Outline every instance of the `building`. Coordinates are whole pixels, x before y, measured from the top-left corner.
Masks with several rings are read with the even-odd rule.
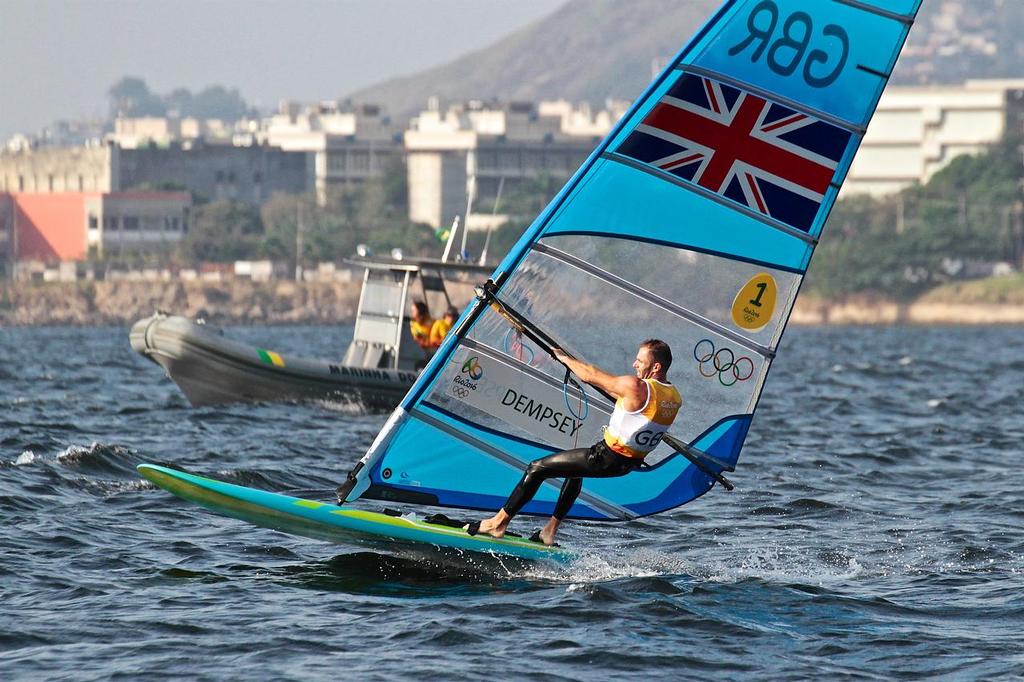
[[[85,260],[89,256],[101,257],[165,251],[182,239],[189,229],[191,197],[185,192],[86,192],[12,193],[0,193],[0,234],[7,235],[0,240],[0,248],[5,248],[5,260],[10,263],[33,261],[48,263]]]
[[[288,151],[307,152],[313,156],[313,187],[321,204],[325,203],[329,193],[337,189],[362,183],[368,179],[381,176],[389,166],[402,160],[402,131],[378,106],[368,104],[353,106],[346,103],[328,102],[306,107],[294,102],[282,102],[278,113],[266,121],[257,139],[265,143]]]
[[[115,143],[74,147],[46,147],[0,152],[0,191],[18,193],[113,192],[172,187],[190,192],[198,200],[234,200],[259,206],[274,193],[298,194],[307,191],[313,159],[304,152],[287,151],[265,145],[237,146],[230,144],[209,144],[198,138],[191,141],[170,143],[166,147],[152,144],[134,148],[123,148]]]
[[[210,144],[197,140],[191,143],[175,144],[166,148],[148,147],[133,149],[116,149],[116,166],[117,190],[141,188],[179,187],[189,192],[198,200],[232,200],[259,206],[276,193],[300,194],[309,190],[311,157],[304,152],[288,151],[265,145],[239,146],[228,144]]]
[[[43,146],[36,148],[28,147],[0,152],[0,192],[33,193],[76,192],[109,192],[117,188],[117,153],[113,147],[104,145],[70,147]]]
[[[523,182],[546,175],[557,181],[564,181],[579,167],[626,109],[626,104],[615,104],[595,115],[588,107],[574,108],[566,102],[539,103],[515,102],[506,104],[471,102],[441,111],[438,101],[433,99],[426,110],[413,120],[404,137],[409,189],[409,219],[437,228],[451,223],[455,217],[470,214],[467,223],[470,228],[491,226],[496,222],[489,219],[492,213],[500,213],[500,197],[515,192]]]
[[[938,86],[888,87],[884,93],[845,183],[844,195],[856,194],[887,195],[916,183],[924,183],[959,155],[982,153],[1012,130],[1016,134],[1024,133],[1024,80],[973,80],[957,86]]]
[[[205,119],[170,117],[118,117],[114,123],[114,132],[107,135],[105,140],[116,143],[121,149],[134,149],[153,146],[167,147],[173,144],[196,140],[230,144],[240,128],[242,132],[247,131],[252,123],[245,120],[231,123],[218,119]]]

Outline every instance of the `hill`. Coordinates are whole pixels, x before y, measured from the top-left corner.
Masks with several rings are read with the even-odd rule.
[[[719,4],[719,0],[572,0],[552,14],[482,50],[472,52],[450,63],[363,89],[348,95],[354,101],[384,104],[394,116],[403,117],[418,113],[433,94],[448,102],[473,99],[532,100],[561,98],[598,104],[609,98],[633,100],[652,77],[652,63],[659,67],[673,55]],[[959,82],[966,79],[1024,76],[1024,43],[1018,39],[1024,29],[1024,2],[1017,0],[927,0],[892,80],[897,84]]]
[[[528,100],[565,98],[574,101],[602,102],[608,98],[633,100],[652,78],[652,60],[659,60],[658,66],[671,57],[718,4],[718,0],[631,0],[619,3],[613,0],[575,0],[546,17],[484,49],[467,54],[453,62],[352,93],[353,101],[382,103],[397,117],[421,111],[429,96],[436,95],[446,102],[473,99]]]

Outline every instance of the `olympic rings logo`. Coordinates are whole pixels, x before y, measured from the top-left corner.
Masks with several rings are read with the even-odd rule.
[[[470,379],[474,380],[478,380],[484,375],[477,356],[474,356],[466,360],[461,369],[461,373],[465,373],[469,375]]]
[[[751,378],[754,372],[754,362],[748,357],[744,356],[737,358],[732,350],[725,347],[716,350],[714,342],[709,339],[703,339],[695,345],[693,352],[694,359],[698,362],[698,370],[702,376],[709,379],[717,376],[720,383],[727,387],[732,386],[738,382],[744,382]]]
[[[457,397],[464,399],[468,397],[470,390],[464,387],[457,385],[453,385],[451,388],[452,393]]]

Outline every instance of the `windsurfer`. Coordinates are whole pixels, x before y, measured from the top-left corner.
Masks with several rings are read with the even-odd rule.
[[[550,478],[565,477],[553,514],[544,527],[536,532],[531,539],[549,545],[553,544],[558,528],[580,493],[583,477],[613,477],[625,475],[640,467],[646,455],[655,448],[673,421],[681,405],[681,398],[676,388],[667,382],[667,373],[672,361],[671,349],[664,341],[649,339],[640,344],[633,365],[634,375],[614,376],[597,367],[570,357],[560,350],[553,350],[554,358],[564,364],[583,381],[604,391],[616,399],[615,407],[602,440],[589,447],[563,451],[533,461],[502,507],[493,517],[466,525],[468,534],[486,533],[497,538],[503,537],[512,518],[534,497],[543,481]]]

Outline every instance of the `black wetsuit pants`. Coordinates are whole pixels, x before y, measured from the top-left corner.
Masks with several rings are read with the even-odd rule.
[[[582,477],[615,477],[627,474],[640,466],[641,460],[632,460],[609,449],[602,440],[588,448],[581,448],[559,452],[533,461],[502,507],[509,516],[514,516],[534,497],[543,481],[552,478],[564,477],[564,482],[552,516],[563,520],[582,490]]]

